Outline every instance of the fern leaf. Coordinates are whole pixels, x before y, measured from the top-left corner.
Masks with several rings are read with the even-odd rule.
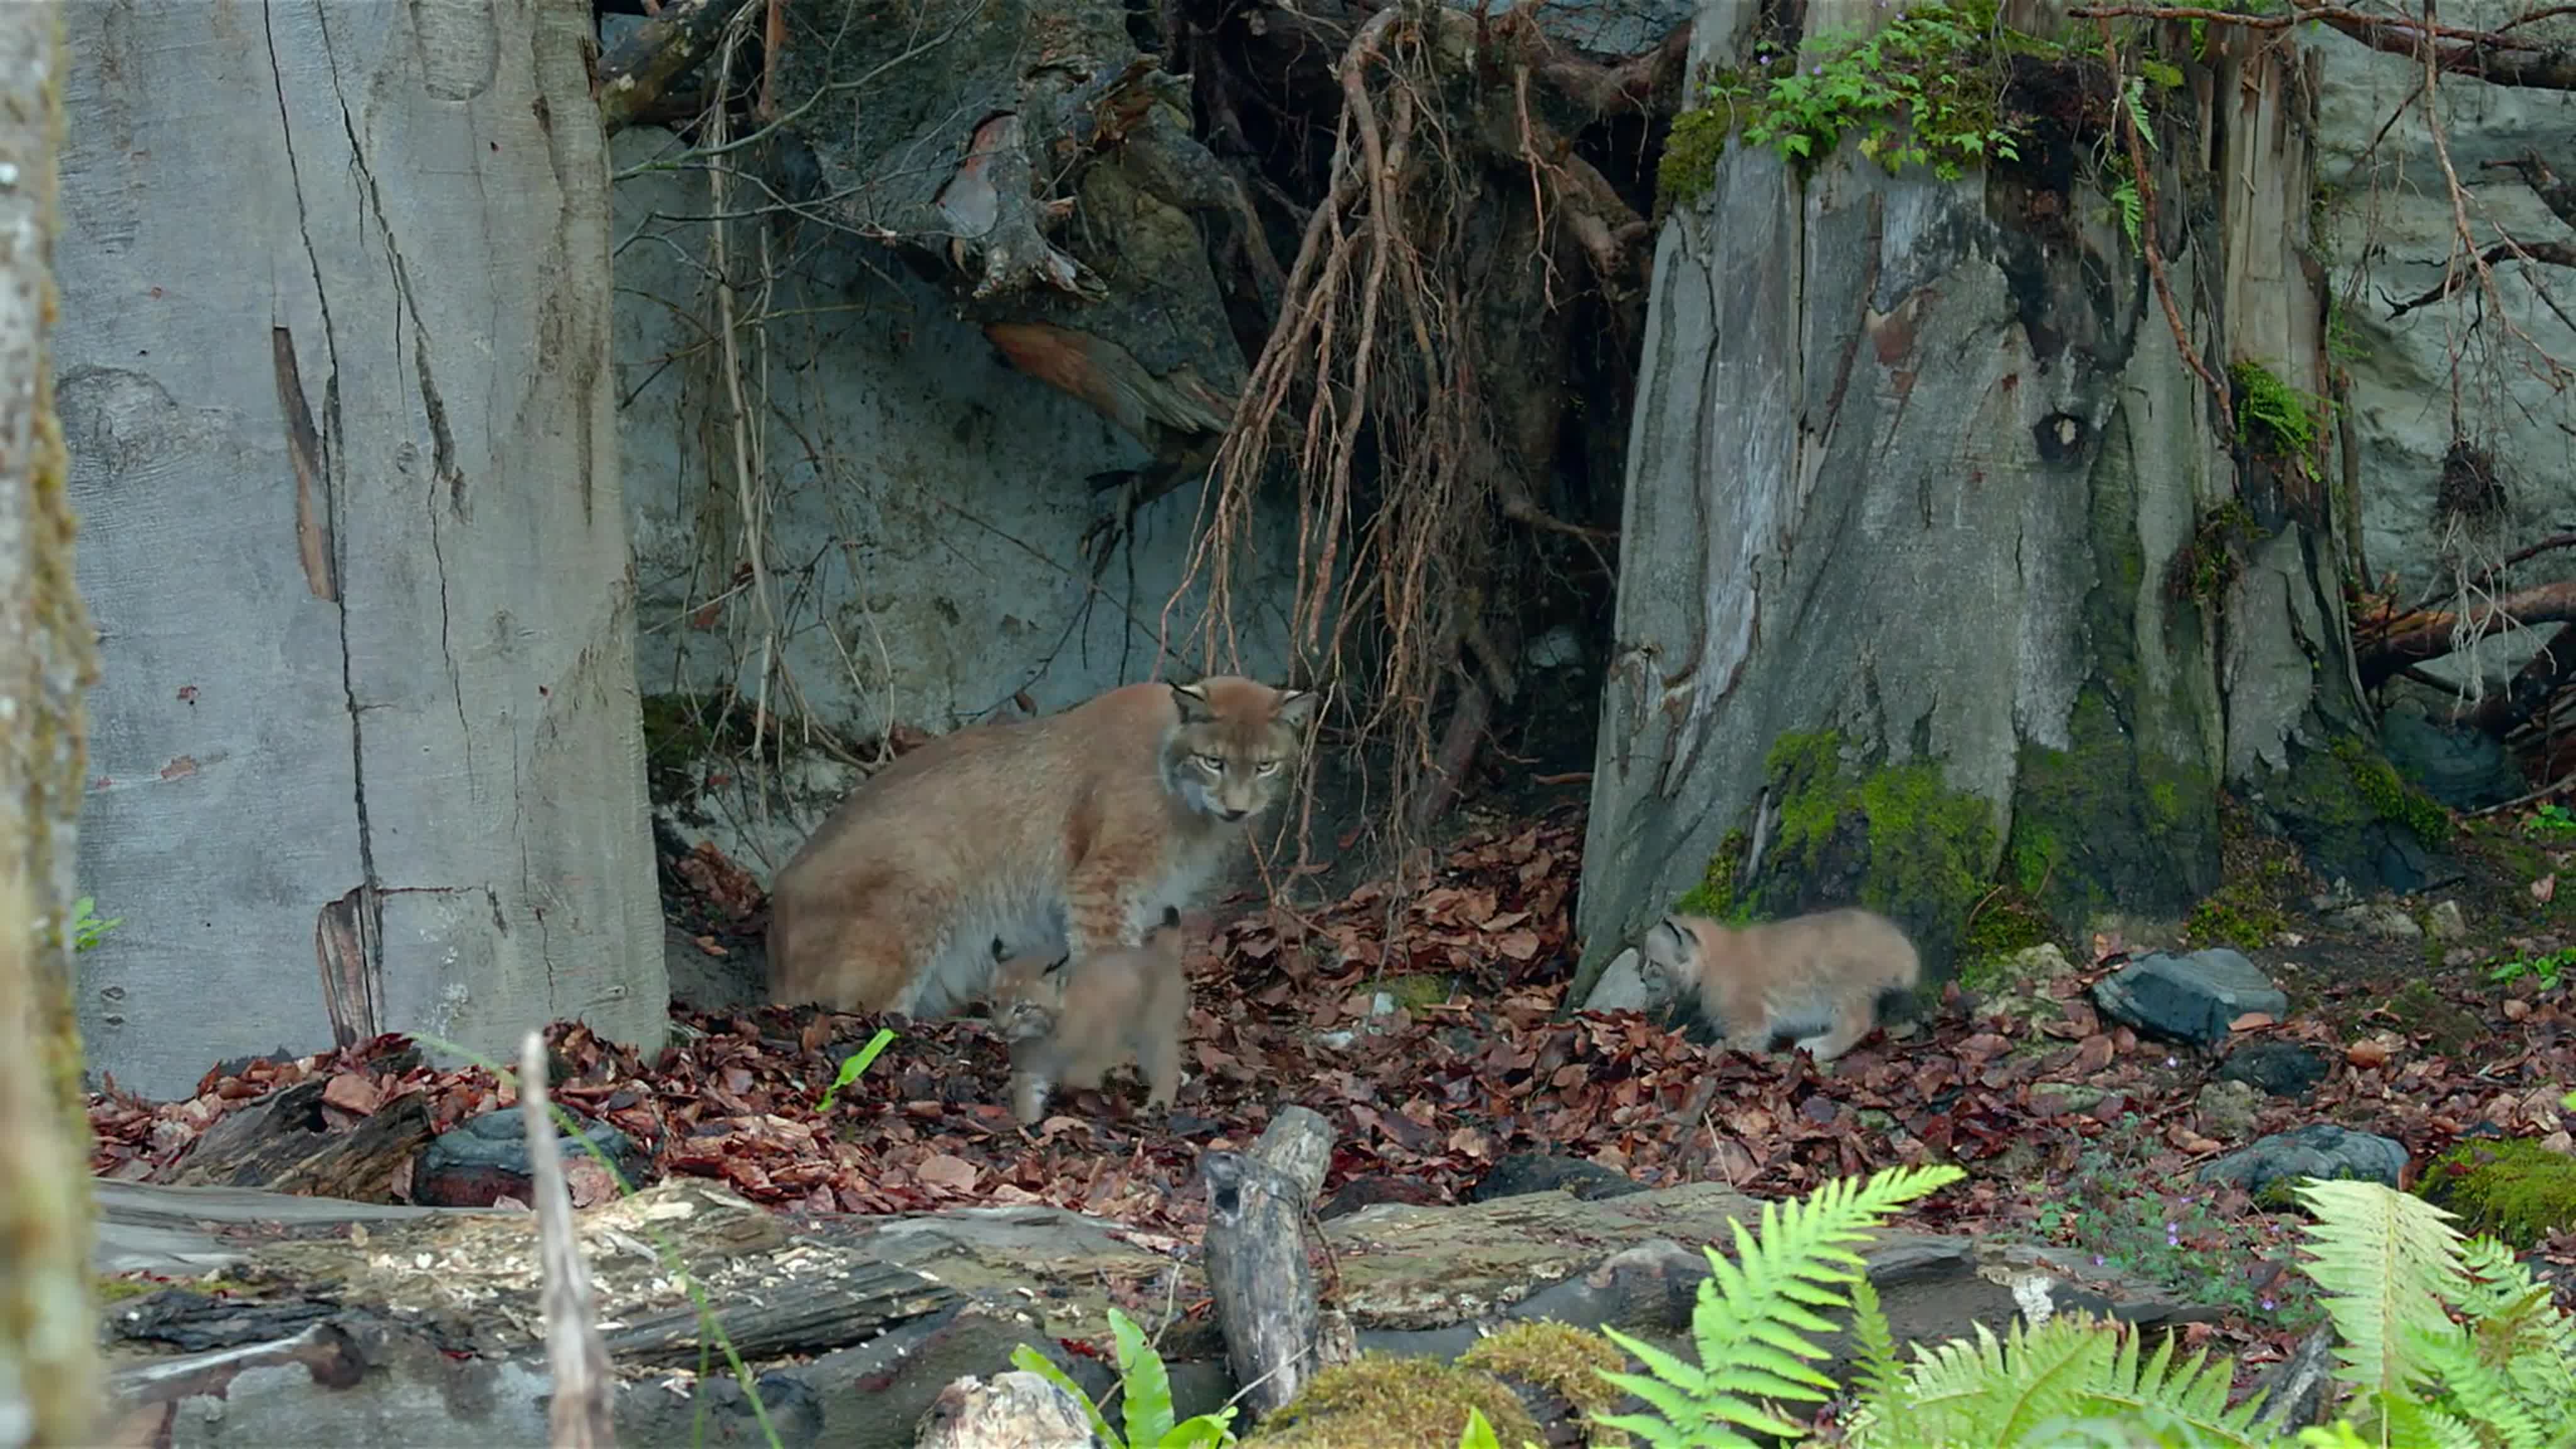
[[[1857,1349],[1852,1387],[1864,1401],[1893,1408],[1899,1403],[1902,1375],[1892,1331],[1873,1286],[1865,1275],[1853,1285],[1853,1336]]]
[[[2410,1330],[2436,1334],[2452,1326],[2442,1305],[2467,1291],[2461,1263],[2461,1236],[2450,1224],[2453,1214],[2374,1182],[2324,1181],[2310,1178],[2293,1189],[2317,1219],[2303,1228],[2309,1260],[2301,1267],[2324,1292],[2326,1310],[2337,1331],[2338,1376],[2388,1405],[2402,1400],[2421,1366],[2410,1360]]]
[[[1169,1382],[1164,1362],[1138,1325],[1114,1306],[1108,1310],[1121,1377],[1122,1418],[1126,1429],[1125,1440],[1129,1446],[1158,1446],[1173,1428]]]
[[[2444,1333],[2409,1329],[2408,1357],[2423,1366],[2441,1387],[2431,1403],[2459,1412],[2472,1423],[2490,1429],[2507,1449],[2543,1449],[2548,1437],[2499,1367],[2481,1359],[2469,1335],[2455,1325],[2446,1324]]]

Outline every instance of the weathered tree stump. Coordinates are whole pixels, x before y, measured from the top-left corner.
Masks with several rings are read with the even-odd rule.
[[[1255,1419],[1292,1399],[1313,1368],[1319,1333],[1318,1288],[1306,1255],[1304,1225],[1328,1164],[1332,1138],[1324,1119],[1307,1108],[1284,1106],[1249,1153],[1211,1152],[1201,1162],[1210,1203],[1204,1242],[1210,1291],[1225,1341],[1229,1368],[1244,1390],[1243,1405]]]

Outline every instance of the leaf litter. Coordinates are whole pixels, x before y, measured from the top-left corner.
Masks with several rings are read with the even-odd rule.
[[[2311,1045],[2328,1073],[2304,1099],[2262,1098],[2225,1143],[2202,1131],[2195,1100],[2217,1071],[2213,1057],[2142,1039],[2095,1013],[2089,986],[2126,958],[2121,942],[2097,939],[2091,965],[2037,988],[2054,1019],[1984,1014],[1951,983],[1907,1037],[1876,1036],[1825,1070],[1800,1055],[1759,1058],[1724,1051],[1637,1013],[1557,1015],[1577,954],[1570,923],[1583,834],[1579,810],[1467,836],[1409,899],[1371,883],[1317,913],[1243,909],[1191,948],[1190,1077],[1168,1122],[1147,1114],[1125,1073],[1025,1130],[1008,1113],[1008,1050],[980,1018],[911,1023],[803,1008],[673,1009],[674,1043],[649,1061],[572,1023],[548,1028],[561,1102],[626,1132],[664,1175],[700,1176],[789,1215],[884,1214],[976,1205],[1048,1204],[1113,1219],[1144,1240],[1194,1242],[1206,1214],[1194,1177],[1200,1152],[1247,1146],[1283,1100],[1321,1111],[1338,1132],[1325,1190],[1337,1210],[1372,1201],[1458,1202],[1511,1153],[1580,1158],[1650,1186],[1714,1179],[1759,1197],[1796,1196],[1831,1178],[1929,1159],[1961,1162],[1973,1176],[1915,1211],[1907,1225],[1930,1231],[2032,1230],[2087,1153],[2115,1152],[2141,1180],[2187,1186],[2203,1162],[2260,1134],[2323,1120],[2399,1138],[2417,1164],[2468,1135],[2529,1135],[2568,1148],[2558,1095],[2576,1076],[2576,1016],[2564,991],[2437,988],[2484,1024],[2472,1061],[2454,1060],[2373,1010],[2370,983],[2320,984],[2289,1021],[2240,1020],[2239,1035]],[[153,1103],[109,1086],[89,1099],[96,1174],[126,1181],[168,1181],[210,1124],[274,1091],[321,1077],[324,1130],[348,1130],[392,1102],[418,1095],[438,1131],[514,1100],[486,1069],[430,1070],[399,1035],[331,1052],[210,1072],[186,1100]],[[701,849],[686,872],[705,893],[700,919],[741,922],[753,912],[739,869]],[[826,1113],[816,1107],[838,1064],[885,1024],[897,1038]],[[2242,1327],[2225,1335],[2250,1368],[2284,1350],[2294,1334]],[[2576,1263],[2576,1235],[2561,1235],[2539,1253],[2554,1278]],[[2263,1222],[2241,1193],[2200,1194],[2216,1210]],[[408,1188],[408,1164],[385,1184],[384,1201]]]

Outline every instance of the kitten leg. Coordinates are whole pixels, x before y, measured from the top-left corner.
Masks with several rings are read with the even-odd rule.
[[[1833,1026],[1825,1032],[1801,1039],[1798,1045],[1809,1050],[1819,1064],[1831,1062],[1847,1052],[1876,1029],[1874,995],[1866,998],[1850,995],[1835,1001]]]
[[[1160,1108],[1168,1111],[1173,1104],[1180,1078],[1180,1043],[1176,1032],[1152,1031],[1138,1049],[1138,1065],[1148,1084],[1147,1109]]]

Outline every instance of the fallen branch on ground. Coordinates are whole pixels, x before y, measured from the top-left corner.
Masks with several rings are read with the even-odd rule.
[[[2392,621],[2386,630],[2358,642],[2359,668],[2365,687],[2374,687],[2409,666],[2453,653],[2453,640],[2462,620],[2453,612],[2427,613],[2418,611]],[[2525,626],[2576,621],[2576,579],[2543,585],[2512,593],[2477,611],[2475,622],[2480,628],[2500,621]]]

